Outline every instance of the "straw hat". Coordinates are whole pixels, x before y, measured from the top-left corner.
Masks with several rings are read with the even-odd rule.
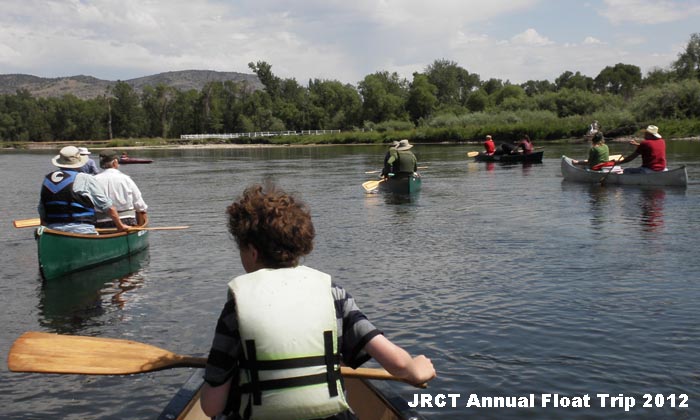
[[[662,137],[658,132],[658,127],[653,125],[649,125],[646,129],[646,133],[647,132],[651,134],[657,138],[662,138]]]
[[[398,145],[396,148],[397,151],[407,150],[413,147],[414,146],[408,143],[410,142],[406,139],[401,139],[403,140],[400,140]]]
[[[88,158],[86,155],[82,155],[77,147],[71,146],[66,146],[60,150],[59,155],[57,155],[52,159],[52,163],[57,167],[71,169],[75,168],[79,168],[83,166],[88,162]]]

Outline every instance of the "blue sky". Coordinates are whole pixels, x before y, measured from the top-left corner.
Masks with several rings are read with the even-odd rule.
[[[668,68],[688,42],[692,33],[700,32],[700,0],[555,0],[354,0],[285,0],[3,0],[0,18],[0,74],[21,73],[45,77],[58,77],[84,74],[107,80],[124,80],[168,71],[198,69],[250,73],[248,62],[267,61],[277,76],[295,79],[304,85],[312,78],[336,80],[356,85],[365,75],[379,71],[396,72],[411,81],[413,72],[422,72],[437,59],[448,59],[484,79],[495,78],[520,83],[530,80],[553,80],[567,70],[594,77],[605,67],[621,63],[638,65],[644,73],[654,68]]]

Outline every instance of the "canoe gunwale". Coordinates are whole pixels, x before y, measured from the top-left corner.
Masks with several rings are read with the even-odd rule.
[[[367,412],[357,414],[361,420],[425,420],[424,416],[408,406],[407,402],[389,388],[389,384],[360,378],[345,378],[346,390],[351,394],[353,388],[357,394],[354,400],[363,404],[367,402],[369,407],[373,404],[380,404],[383,408],[381,413]],[[159,415],[157,420],[193,420],[208,419],[202,412],[199,402],[204,369],[200,368],[194,370],[183,386],[173,397]],[[353,395],[349,395],[349,400],[353,400]],[[358,411],[357,406],[353,411]],[[364,394],[361,396],[358,390]],[[369,399],[374,400],[369,403]],[[371,397],[367,398],[370,393]]]
[[[51,229],[42,225],[39,235],[44,234],[48,234],[66,237],[78,238],[83,239],[92,239],[90,240],[99,239],[103,239],[120,237],[139,232],[138,230],[133,231],[129,232],[125,231],[110,233],[104,233],[100,232],[98,235],[90,234],[82,234]],[[139,226],[144,228],[145,226]]]
[[[480,153],[474,157],[474,160],[478,162],[494,162],[506,164],[517,163],[541,163],[544,155],[544,150],[540,150],[527,154],[488,155]]]

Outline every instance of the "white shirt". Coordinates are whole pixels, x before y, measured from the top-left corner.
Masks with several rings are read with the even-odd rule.
[[[133,210],[140,212],[146,212],[148,207],[141,195],[141,193],[134,181],[127,175],[114,168],[109,168],[93,177],[102,185],[107,194],[112,200],[114,206],[118,212]]]

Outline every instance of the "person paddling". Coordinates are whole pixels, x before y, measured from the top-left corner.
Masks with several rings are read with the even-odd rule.
[[[629,143],[637,147],[633,153],[618,161],[619,164],[630,162],[640,155],[642,156],[642,163],[641,167],[633,168],[625,168],[623,173],[650,173],[662,171],[667,171],[666,152],[666,144],[661,134],[658,133],[659,128],[654,125],[650,125],[645,129],[644,136],[644,140],[640,143],[634,140]]]

